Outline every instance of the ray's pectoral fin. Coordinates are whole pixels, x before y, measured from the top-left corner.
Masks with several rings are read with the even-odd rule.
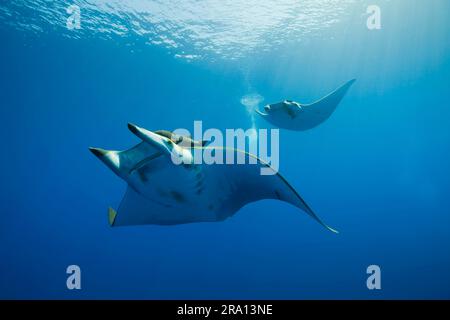
[[[176,221],[177,215],[173,208],[151,200],[138,193],[133,188],[128,187],[126,192],[119,206],[117,212],[110,208],[108,214],[110,225],[115,227],[118,226],[144,225],[151,224],[171,224],[171,221]]]
[[[312,218],[324,227],[330,231],[334,233],[339,233],[338,231],[324,223],[314,212],[310,207],[297,192],[279,173],[278,175],[280,184],[278,184],[278,188],[273,191],[275,195],[273,198],[289,203],[299,208],[309,215]]]
[[[161,210],[164,208],[162,206],[150,200],[139,194],[134,190],[130,187],[128,187],[116,213],[113,209],[109,209],[109,219],[111,224],[111,216],[113,215],[113,220],[112,226],[117,226],[138,225],[149,224],[153,223],[152,216],[152,212],[156,210]]]
[[[318,125],[330,117],[355,81],[357,79],[352,79],[334,91],[323,98],[313,103],[309,104],[302,104],[303,121],[308,122],[312,126]]]
[[[331,232],[338,233],[337,231],[326,224],[316,215],[310,207],[297,192],[287,181],[283,176],[273,169],[273,175],[260,175],[260,168],[271,168],[268,164],[258,160],[258,165],[222,166],[219,168],[215,168],[213,173],[211,168],[206,168],[210,174],[219,174],[226,178],[224,186],[228,185],[232,186],[228,194],[224,193],[227,198],[222,200],[218,218],[222,220],[233,215],[245,205],[258,201],[266,199],[272,199],[286,202],[298,208],[303,211],[320,224]],[[228,190],[225,186],[223,189]]]
[[[266,198],[270,198],[281,201],[286,202],[300,209],[321,225],[330,231],[334,233],[338,233],[338,231],[330,227],[326,224],[318,217],[307,203],[303,199],[299,194],[288,182],[281,174],[277,173],[276,175],[272,176],[272,181],[270,190],[271,194]]]

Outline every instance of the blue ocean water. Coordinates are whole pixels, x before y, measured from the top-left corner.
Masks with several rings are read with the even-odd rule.
[[[450,298],[450,114],[448,94],[450,80],[449,2],[445,0],[348,1],[231,1],[50,1],[6,1],[0,4],[0,117],[1,149],[0,298],[129,299],[214,299],[218,298],[331,299]],[[280,171],[323,219],[341,232],[337,235],[327,232],[305,214],[287,204],[271,200],[251,204],[226,221],[165,227],[153,226],[110,228],[107,221],[107,207],[118,205],[127,186],[88,152],[90,146],[122,150],[139,142],[125,127],[129,121],[152,130],[161,129],[192,128],[194,120],[202,120],[205,127],[225,129],[269,126],[251,115],[240,100],[250,93],[264,98],[264,104],[290,98],[307,103],[318,99],[351,78],[358,79],[330,119],[318,127],[304,132],[280,131]],[[67,265],[78,264],[82,271],[82,290],[66,289]],[[368,290],[366,268],[373,264],[381,266],[382,290]],[[370,31],[366,25],[368,5],[380,6],[382,29]],[[74,3],[81,9],[81,29],[66,29],[67,7]]]

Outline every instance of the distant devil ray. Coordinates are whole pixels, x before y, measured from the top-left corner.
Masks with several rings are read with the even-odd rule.
[[[349,81],[334,91],[323,98],[311,104],[304,104],[289,100],[267,105],[264,108],[264,112],[260,111],[256,108],[254,109],[256,113],[260,115],[266,120],[275,126],[279,128],[287,129],[297,131],[302,131],[311,129],[321,124],[329,118],[335,110],[350,88],[356,80],[354,79]]]
[[[187,137],[175,135],[167,131],[151,131],[129,124],[129,129],[143,141],[131,149],[119,152],[93,148],[89,149],[116,174],[128,183],[128,189],[117,211],[109,208],[109,221],[112,226],[124,226],[152,224],[157,225],[172,225],[199,222],[208,222],[221,221],[233,215],[246,204],[265,199],[274,199],[290,203],[305,212],[324,227],[333,232],[338,232],[322,222],[290,184],[274,170],[273,175],[261,175],[261,167],[273,169],[257,157],[243,151],[232,149],[236,160],[239,155],[256,160],[256,164],[250,164],[248,160],[245,164],[193,164],[193,149],[218,153],[220,147],[208,147],[206,141],[194,141]],[[171,157],[174,153],[183,159],[183,164],[174,164]]]

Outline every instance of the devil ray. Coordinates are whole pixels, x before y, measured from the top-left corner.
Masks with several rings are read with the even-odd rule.
[[[172,225],[199,222],[210,222],[221,221],[233,215],[247,204],[265,199],[273,199],[287,202],[300,209],[330,231],[337,232],[322,222],[291,185],[277,171],[272,175],[260,175],[261,167],[272,168],[267,164],[255,156],[237,149],[233,150],[236,160],[239,153],[257,160],[251,165],[249,160],[244,164],[193,164],[193,149],[211,152],[220,152],[220,147],[207,146],[206,141],[194,141],[188,137],[175,135],[168,131],[151,131],[129,124],[129,129],[143,141],[127,151],[109,151],[97,148],[89,149],[116,174],[129,184],[126,193],[117,210],[109,208],[109,221],[112,226],[124,226],[154,224],[159,225]],[[175,164],[172,158],[174,154],[182,160],[182,164]]]
[[[356,80],[354,79],[349,81],[334,91],[323,98],[311,104],[303,104],[290,100],[286,100],[277,103],[266,105],[263,112],[255,108],[255,112],[262,116],[266,120],[277,127],[297,131],[302,131],[314,128],[328,119],[335,110],[349,89]]]

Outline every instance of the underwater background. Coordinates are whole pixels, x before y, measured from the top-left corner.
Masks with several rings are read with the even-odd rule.
[[[329,0],[281,1],[103,1],[8,1],[0,2],[0,132],[1,136],[0,223],[0,298],[7,299],[220,299],[413,299],[450,298],[450,43],[449,0],[335,1]],[[246,206],[225,222],[181,225],[168,227],[152,226],[110,228],[107,219],[107,207],[117,207],[127,186],[89,152],[90,146],[121,150],[139,142],[125,127],[129,121],[151,130],[184,128],[193,129],[193,120],[203,120],[203,128],[271,128],[240,102],[256,96],[263,104],[289,99],[307,103],[317,100],[352,78],[358,79],[332,116],[320,126],[305,132],[280,131],[280,171],[322,219],[341,233],[328,232],[296,207],[269,199]],[[82,290],[67,290],[66,267],[73,264],[81,266]],[[380,265],[382,290],[367,290],[367,267],[373,264]],[[370,31],[366,25],[368,5],[380,6],[382,29]],[[67,28],[68,6],[79,5],[81,29]]]

